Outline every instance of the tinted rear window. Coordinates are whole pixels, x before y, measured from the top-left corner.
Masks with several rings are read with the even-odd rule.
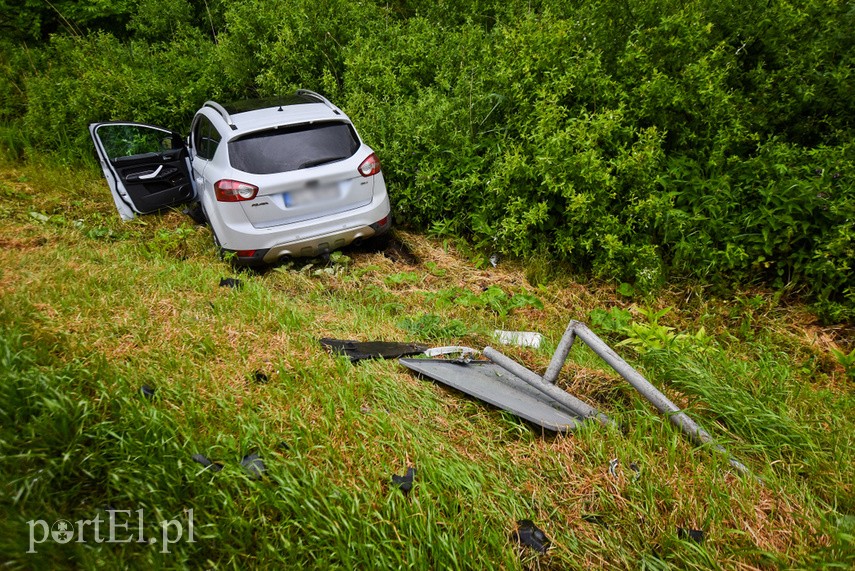
[[[351,157],[358,149],[360,144],[351,126],[346,123],[321,123],[317,124],[278,128],[255,133],[231,141],[228,146],[231,166],[242,171],[255,174],[268,174],[291,171],[345,159]]]

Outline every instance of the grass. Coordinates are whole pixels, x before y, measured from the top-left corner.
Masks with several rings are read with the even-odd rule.
[[[496,268],[477,269],[466,255],[416,234],[398,233],[422,262],[391,261],[379,253],[351,251],[328,266],[296,264],[261,274],[237,273],[217,257],[208,231],[176,212],[121,224],[98,173],[47,165],[4,165],[0,173],[0,548],[7,568],[119,567],[517,569],[649,568],[654,569],[851,568],[855,563],[855,508],[853,448],[855,401],[851,374],[838,357],[852,352],[851,329],[817,326],[808,312],[760,291],[715,298],[698,287],[663,293],[656,299],[629,299],[607,284],[577,283],[551,269],[551,281],[534,287],[525,278],[528,269],[505,262]],[[504,348],[506,353],[542,372],[568,321],[605,308],[626,312],[627,323],[598,329],[622,354],[766,482],[740,477],[714,451],[696,448],[589,350],[577,343],[558,383],[617,419],[624,430],[588,425],[570,437],[545,435],[503,412],[410,375],[392,360],[352,364],[321,350],[319,337],[460,343],[480,348],[490,343],[493,329],[540,331],[548,338],[542,349]],[[164,554],[159,544],[74,542],[45,541],[29,554],[29,521],[90,520],[109,509],[145,511],[145,536],[158,535],[161,520],[188,522],[186,510],[193,509],[195,542],[178,541]],[[553,543],[546,556],[518,547],[509,537],[520,519],[532,519]],[[266,474],[256,481],[239,464],[251,452],[263,458]],[[415,487],[405,496],[390,480],[415,466]],[[207,470],[190,458],[197,452],[224,465],[222,472]],[[677,528],[704,530],[701,544],[681,537]],[[241,279],[240,289],[218,287],[223,276]],[[141,394],[142,385],[156,389],[152,399]]]

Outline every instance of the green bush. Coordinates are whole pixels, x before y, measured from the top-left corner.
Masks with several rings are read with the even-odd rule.
[[[127,120],[162,125],[180,132],[186,129],[195,110],[215,88],[206,82],[204,61],[211,48],[208,42],[190,34],[167,44],[151,44],[137,41],[125,43],[108,34],[98,33],[81,38],[56,35],[42,51],[41,68],[27,78],[27,111],[23,118],[23,128],[39,149],[57,151],[67,155],[90,156],[91,148],[87,125],[94,121]]]

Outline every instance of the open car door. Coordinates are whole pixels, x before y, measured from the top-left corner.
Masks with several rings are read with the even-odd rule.
[[[189,152],[180,135],[155,126],[124,122],[92,123],[89,128],[98,158],[111,191],[118,211],[123,220],[131,220],[138,214],[147,214],[193,200],[196,194],[191,175]]]

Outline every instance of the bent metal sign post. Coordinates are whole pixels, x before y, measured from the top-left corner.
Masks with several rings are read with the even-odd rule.
[[[159,521],[159,533],[146,535],[144,510],[105,510],[108,515],[105,521],[99,513],[94,519],[73,521],[59,520],[51,524],[45,520],[31,520],[26,522],[29,527],[29,549],[26,553],[37,553],[36,547],[49,541],[58,544],[66,544],[71,542],[84,543],[129,543],[133,541],[150,544],[160,544],[160,553],[170,553],[170,546],[183,540],[194,544],[193,509],[184,509],[185,518]],[[137,514],[134,519],[131,514]],[[185,524],[187,534],[185,538]]]

